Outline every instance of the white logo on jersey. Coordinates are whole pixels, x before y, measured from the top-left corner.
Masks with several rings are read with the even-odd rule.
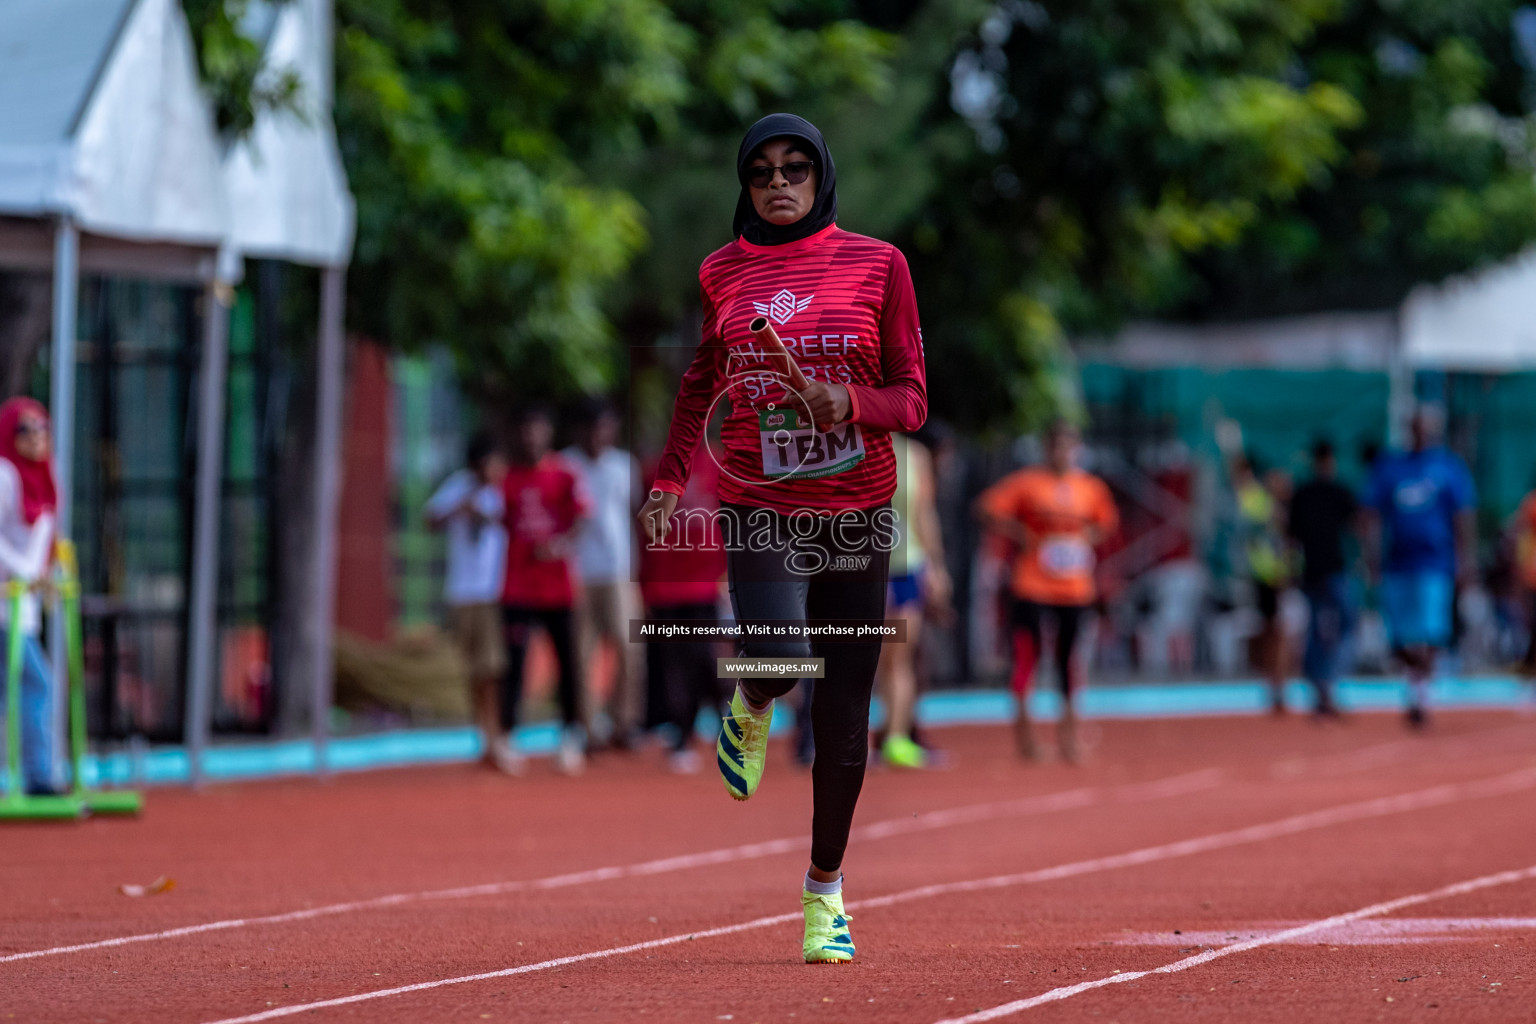
[[[795,314],[804,310],[815,296],[809,296],[799,301],[793,293],[786,289],[780,291],[768,304],[753,302],[754,307],[758,314],[770,317],[774,321],[781,325],[786,324]]]
[[[1395,490],[1394,499],[1397,507],[1407,510],[1415,510],[1428,507],[1436,499],[1438,488],[1436,481],[1428,477],[1415,480],[1401,482]]]

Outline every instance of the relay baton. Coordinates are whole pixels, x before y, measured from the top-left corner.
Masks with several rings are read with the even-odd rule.
[[[767,318],[760,316],[751,321],[748,326],[750,331],[758,341],[768,352],[781,356],[787,365],[787,375],[794,391],[802,392],[809,387],[809,381],[798,366],[793,356],[779,337]],[[831,427],[824,428],[817,424],[817,429],[825,430]]]

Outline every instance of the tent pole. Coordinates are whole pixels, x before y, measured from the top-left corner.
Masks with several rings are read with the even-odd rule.
[[[1415,375],[1406,350],[1405,310],[1401,307],[1395,313],[1393,319],[1394,330],[1388,368],[1388,391],[1386,435],[1389,447],[1400,448],[1407,443],[1407,424],[1414,405]]]
[[[345,269],[339,265],[322,269],[319,335],[314,495],[314,563],[311,568],[313,582],[315,625],[312,674],[311,714],[316,773],[323,778],[328,772],[329,717],[332,704],[334,677],[332,649],[336,579],[336,537],[341,479],[345,357],[344,338]]]
[[[50,388],[50,409],[58,502],[55,521],[57,538],[71,537],[73,487],[75,417],[74,412],[77,342],[76,332],[79,278],[79,234],[77,226],[67,217],[61,217],[56,226],[53,265],[53,301]],[[61,610],[56,601],[49,618],[48,645],[52,675],[55,680],[68,679],[67,647]],[[66,701],[54,701],[52,727],[56,738],[65,735]],[[56,684],[54,693],[63,693],[64,687]]]
[[[199,370],[199,407],[192,559],[188,626],[189,636],[186,672],[185,739],[189,764],[189,781],[195,787],[204,783],[203,762],[209,735],[216,660],[217,603],[226,392],[229,309],[221,297],[224,285],[215,279],[205,287],[202,349]]]

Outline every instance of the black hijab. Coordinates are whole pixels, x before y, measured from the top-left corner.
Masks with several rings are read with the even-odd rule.
[[[733,224],[733,232],[753,244],[769,246],[795,241],[809,236],[835,223],[837,208],[835,165],[820,131],[807,120],[791,114],[779,113],[763,117],[748,130],[738,151],[738,177],[741,187]],[[817,190],[811,210],[799,220],[787,225],[776,225],[762,219],[753,205],[747,181],[747,168],[757,149],[769,140],[782,137],[791,137],[807,144],[816,164]]]

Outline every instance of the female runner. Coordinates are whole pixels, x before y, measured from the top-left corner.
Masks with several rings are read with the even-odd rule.
[[[819,130],[800,117],[775,113],[751,126],[737,154],[741,190],[734,221],[735,240],[707,257],[699,270],[704,318],[701,343],[680,387],[667,445],[641,519],[651,544],[664,541],[696,447],[717,402],[729,409],[722,433],[720,496],[730,593],[738,623],[790,624],[800,632],[742,641],[742,658],[823,658],[824,676],[817,681],[811,715],[815,746],[812,842],[802,896],[805,917],[804,958],[809,964],[851,961],[855,951],[843,905],[841,865],[866,766],[870,696],[881,647],[878,638],[848,642],[815,635],[819,629],[883,623],[888,558],[896,537],[888,506],[897,481],[889,434],[921,427],[927,406],[921,335],[906,259],[892,245],[837,228],[835,167]],[[733,696],[717,746],[717,763],[730,796],[746,801],[761,781],[774,700],[794,687],[797,678],[742,678]],[[785,359],[756,338],[766,319],[809,381],[803,389],[792,388]]]

